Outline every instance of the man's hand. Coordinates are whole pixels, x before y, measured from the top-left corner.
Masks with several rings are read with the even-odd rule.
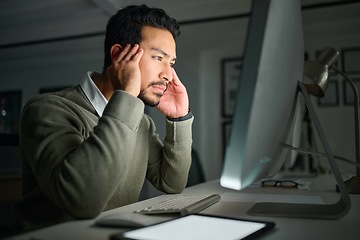
[[[189,108],[189,104],[188,95],[185,86],[181,82],[176,73],[174,69],[172,69],[172,77],[173,77],[172,81],[169,81],[167,90],[164,93],[160,100],[160,102],[157,107],[160,112],[165,115],[171,118],[177,118],[182,117],[188,114]]]
[[[140,94],[141,79],[141,75],[139,66],[139,62],[143,54],[143,48],[142,50],[137,43],[132,48],[128,43],[124,48],[117,44],[115,44],[111,49],[111,53],[112,63],[106,70],[107,76],[111,81],[113,85],[114,90],[123,90],[136,97]]]

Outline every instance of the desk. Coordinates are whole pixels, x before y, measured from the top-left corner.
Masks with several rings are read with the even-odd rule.
[[[299,239],[339,239],[343,240],[360,239],[360,195],[355,195],[351,194],[352,207],[349,213],[344,217],[337,220],[304,219],[290,218],[260,217],[250,216],[246,214],[247,210],[252,207],[255,203],[247,202],[237,202],[221,201],[202,211],[201,213],[215,215],[244,218],[249,219],[271,221],[276,223],[275,229],[261,236],[261,239],[273,240],[290,239],[294,240]],[[327,203],[335,201],[339,196],[335,191],[335,182],[331,176],[320,176],[313,179],[306,179],[312,181],[311,190],[291,189],[293,190],[274,188],[269,189],[259,188],[249,188],[238,192],[220,187],[218,180],[204,183],[185,189],[182,195],[217,193],[221,194],[228,193],[237,194],[241,197],[241,194],[275,194],[321,196],[324,202]],[[110,235],[127,230],[125,229],[99,227],[94,225],[95,219],[90,220],[81,220],[68,222],[9,238],[15,240],[27,240],[34,239],[41,240],[52,239],[101,240],[107,240]],[[164,200],[175,195],[162,195],[153,198],[119,208],[104,212],[98,217],[101,217],[119,212],[131,212],[135,210]],[[158,217],[160,221],[165,220],[165,217]]]

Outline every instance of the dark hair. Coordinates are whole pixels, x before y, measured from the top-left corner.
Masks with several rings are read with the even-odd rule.
[[[124,47],[128,43],[132,45],[136,43],[140,43],[142,39],[141,32],[143,26],[145,25],[167,30],[171,33],[174,39],[180,35],[180,28],[176,20],[167,15],[164,10],[156,8],[150,8],[145,5],[138,5],[140,6],[131,5],[119,10],[118,12],[109,19],[106,29],[106,34],[104,44],[104,54],[105,52],[103,71],[105,71],[107,67],[111,65],[110,49],[115,44],[119,44]]]

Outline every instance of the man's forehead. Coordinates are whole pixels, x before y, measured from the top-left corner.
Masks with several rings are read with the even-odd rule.
[[[172,35],[168,30],[149,26],[144,26],[142,29],[142,41],[139,43],[142,44],[147,45],[148,48],[157,48],[162,50],[169,55],[173,57],[175,57],[175,53],[176,45],[175,40]]]

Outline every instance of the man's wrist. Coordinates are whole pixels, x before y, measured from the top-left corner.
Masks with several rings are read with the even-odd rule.
[[[166,117],[168,120],[176,122],[188,120],[188,119],[192,118],[193,114],[192,116],[192,113],[190,109],[187,114],[184,116],[176,118]]]

